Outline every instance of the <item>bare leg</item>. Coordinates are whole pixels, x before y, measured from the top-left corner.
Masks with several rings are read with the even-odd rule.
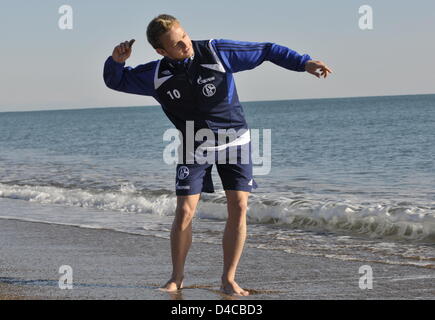
[[[248,291],[242,289],[235,281],[235,274],[243,249],[247,231],[246,220],[246,216],[249,192],[239,191],[231,191],[227,190],[226,193],[227,199],[228,217],[224,233],[223,241],[224,263],[221,291],[227,294],[245,296],[249,295]]]
[[[174,221],[172,225],[171,236],[171,250],[173,269],[171,277],[169,280],[161,289],[165,291],[175,291],[183,287],[184,271],[184,267],[186,258],[192,242],[192,220],[195,213],[196,207],[200,197],[200,193],[195,195],[187,196],[177,196],[177,206]]]

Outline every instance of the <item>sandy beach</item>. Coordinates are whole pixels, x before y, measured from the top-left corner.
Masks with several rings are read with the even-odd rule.
[[[220,246],[194,242],[188,257],[185,278],[185,289],[175,295],[162,292],[156,289],[168,279],[171,271],[169,240],[107,230],[79,228],[70,226],[0,219],[1,264],[0,269],[0,299],[133,299],[156,300],[178,299],[195,300],[219,300],[231,298],[219,293],[219,279],[222,267],[222,252]],[[361,276],[358,272],[361,262],[355,261],[348,262],[331,259],[290,254],[276,250],[269,251],[247,247],[242,256],[237,281],[252,293],[249,297],[240,299],[266,300],[309,299],[435,299],[434,270],[416,267],[401,266],[373,263],[373,290],[360,290],[358,283]],[[59,268],[63,265],[69,265],[73,270],[73,290],[63,290],[59,289]]]

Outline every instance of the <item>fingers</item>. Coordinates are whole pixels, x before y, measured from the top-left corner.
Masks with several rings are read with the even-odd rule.
[[[132,51],[131,47],[135,41],[135,39],[131,39],[133,40],[121,42],[120,44],[115,47],[112,53],[112,58],[117,62],[122,63],[126,61],[130,56]]]
[[[314,63],[315,74],[318,78],[322,77],[326,78],[328,75],[328,73],[332,73],[332,70],[321,61],[313,61]],[[320,76],[316,71],[320,69]]]
[[[315,76],[318,78],[322,78],[320,77],[326,78],[328,75],[328,73],[332,73],[332,70],[328,67],[321,61],[309,60],[306,65],[305,67],[306,71]]]
[[[326,78],[328,74],[329,70],[328,72],[325,68],[321,68],[320,73],[319,79],[321,77]]]
[[[309,68],[308,72],[313,75],[317,77],[318,78],[320,78],[320,76],[318,72],[319,67],[317,66],[313,66]]]
[[[133,38],[132,40],[123,42],[119,44],[116,48],[118,53],[121,55],[127,54],[131,51],[131,47],[135,41]]]
[[[332,71],[324,62],[320,61],[312,61],[312,62],[315,66],[320,68],[324,68],[328,70],[328,72],[332,73]]]
[[[330,71],[328,71],[328,69],[320,67],[320,68],[315,68],[311,71],[308,73],[312,74],[318,78],[324,77],[325,79]],[[320,69],[320,71],[318,70]]]
[[[328,73],[332,73],[332,70],[322,62],[320,62],[320,68],[322,69],[322,73],[325,73],[326,76]]]
[[[325,66],[326,67],[321,68],[321,77],[322,75],[325,79],[327,76],[329,71],[330,74],[331,70],[330,72],[329,69]]]
[[[317,77],[318,78],[320,78],[319,73],[318,75],[317,69],[312,69],[314,70],[309,70],[308,72],[313,75]]]
[[[118,46],[120,46],[120,50],[121,54],[123,54],[127,53],[128,49],[128,42],[126,41],[122,43]]]

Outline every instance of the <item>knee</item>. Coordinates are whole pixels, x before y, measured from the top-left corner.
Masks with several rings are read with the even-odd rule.
[[[228,204],[228,210],[229,208],[232,212],[242,214],[246,213],[247,210],[248,212],[248,204],[244,201],[233,201],[229,203]]]
[[[195,210],[187,206],[183,206],[181,207],[177,207],[176,212],[175,223],[175,227],[176,225],[177,229],[184,230],[189,226],[194,216],[195,212]]]
[[[244,217],[246,214],[248,207],[247,203],[244,201],[234,201],[230,203],[229,202],[228,207],[229,211],[233,216],[240,217]]]

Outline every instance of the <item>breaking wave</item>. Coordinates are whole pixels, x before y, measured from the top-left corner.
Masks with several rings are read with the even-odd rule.
[[[248,222],[258,224],[275,224],[290,228],[308,230],[361,235],[371,238],[385,238],[395,240],[414,240],[435,243],[435,208],[402,202],[394,203],[356,203],[349,200],[338,201],[334,200],[312,200],[299,197],[292,198],[271,194],[267,196],[253,194],[250,198],[248,214]],[[0,183],[0,198],[14,199],[45,204],[53,204],[123,212],[149,214],[157,216],[169,216],[174,215],[176,202],[174,194],[167,190],[138,190],[131,184],[121,185],[118,190],[108,191],[52,186],[9,185]],[[225,195],[222,191],[214,194],[204,194],[197,210],[197,218],[204,219],[225,220],[227,216]]]

